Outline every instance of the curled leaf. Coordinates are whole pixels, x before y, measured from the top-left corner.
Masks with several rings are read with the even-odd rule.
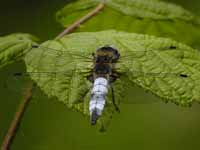
[[[0,38],[0,67],[2,67],[7,64],[17,61],[17,60],[22,58],[22,57],[27,51],[31,49],[31,46],[33,42],[38,40],[30,34],[12,34],[7,36],[1,37]]]

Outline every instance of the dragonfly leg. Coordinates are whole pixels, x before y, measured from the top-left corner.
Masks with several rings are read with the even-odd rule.
[[[94,82],[94,78],[93,75],[88,75],[90,76],[86,76],[86,77],[89,81],[93,83]]]
[[[114,89],[111,85],[112,97],[112,102],[114,106],[116,111],[119,113],[120,113],[120,110],[117,104],[116,104],[114,92]]]

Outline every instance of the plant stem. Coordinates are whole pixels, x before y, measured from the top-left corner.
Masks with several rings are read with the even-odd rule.
[[[33,83],[31,83],[33,82],[29,83],[28,88],[27,88],[25,93],[26,93],[20,104],[18,109],[16,113],[15,114],[14,118],[11,123],[8,131],[6,135],[2,144],[1,150],[9,150],[10,142],[11,144],[12,140],[14,137],[17,130],[17,128],[23,115],[25,111],[26,107],[28,104],[32,96],[33,87],[34,87]]]
[[[83,23],[89,19],[94,16],[104,8],[105,4],[104,0],[103,2],[102,2],[93,10],[78,20],[76,21],[62,32],[55,38],[56,40],[61,38],[65,35],[71,32],[77,28],[78,27]]]

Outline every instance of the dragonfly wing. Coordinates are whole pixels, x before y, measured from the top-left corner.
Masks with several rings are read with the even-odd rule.
[[[55,41],[49,41],[39,45],[32,45],[32,48],[26,56],[25,59],[25,63],[26,61],[27,65],[30,65],[36,68],[37,68],[39,64],[40,68],[43,67],[44,64],[44,68],[42,69],[49,70],[55,69],[54,65],[55,66],[58,68],[60,68],[60,66],[64,66],[68,69],[70,68],[74,68],[74,65],[81,65],[78,67],[82,67],[83,68],[89,64],[91,65],[92,61],[92,53],[91,53],[87,51],[86,52],[82,51],[77,51],[76,49],[65,47],[61,42]]]
[[[148,92],[146,92],[141,88],[139,87],[130,80],[126,75],[123,75],[113,83],[113,86],[116,102],[119,107],[119,104],[148,104],[157,103],[158,101],[158,99],[152,94]],[[111,101],[111,93],[109,97],[110,101]]]
[[[67,72],[17,72],[9,73],[6,81],[5,82],[5,87],[12,92],[18,93],[21,94],[25,91],[27,83],[32,82],[34,82],[30,80],[34,79],[34,81],[44,83],[42,84],[47,84],[51,82],[59,82],[61,80],[66,79],[72,76],[73,72],[74,71],[69,71]],[[86,74],[80,73],[79,75],[84,77],[84,76],[88,75]]]
[[[92,66],[92,61],[88,61],[88,58],[84,57],[87,52],[76,52],[70,53],[74,49],[64,47],[60,42],[54,41],[48,41],[41,45],[41,47],[33,48],[25,57],[25,61],[27,68],[27,73],[22,74],[25,78],[27,74],[31,79],[36,82],[39,87],[49,96],[54,97],[58,97],[58,99],[66,104],[70,107],[74,107],[74,104],[83,102],[85,96],[91,87],[91,83],[86,78],[90,73]],[[56,50],[51,53],[49,52],[53,49]],[[75,53],[80,55],[75,55]],[[61,49],[57,51],[57,49]],[[82,57],[78,57],[80,56],[84,56]]]
[[[7,77],[4,83],[6,89],[7,89],[11,92],[18,93],[16,94],[20,94],[24,93],[25,89],[26,89],[26,85],[30,82],[31,82],[31,78],[27,75],[23,76],[25,75],[21,76],[23,75],[17,76],[16,77],[15,73],[8,73]]]
[[[130,81],[150,92],[160,97],[166,101],[171,101],[177,104],[185,106],[190,106],[193,101],[198,100],[200,89],[199,91],[200,83],[198,77],[199,76],[198,72],[200,64],[198,60],[194,59],[199,57],[199,53],[196,51],[184,45],[175,42],[167,39],[164,43],[161,39],[145,41],[145,39],[141,42],[140,40],[137,44],[138,47],[142,48],[148,50],[137,57],[133,54],[136,48],[134,48],[134,43],[121,40],[121,45],[126,51],[122,51],[123,55],[129,55],[128,59],[127,57],[122,57],[117,67],[121,75],[122,74],[126,74]],[[158,51],[147,51],[154,48]]]
[[[40,88],[49,96],[54,96],[58,94],[59,92],[59,100],[71,107],[75,104],[82,103],[86,94],[90,91],[91,87],[91,84],[83,74],[75,71],[74,71],[63,73],[59,72],[47,72],[49,73],[41,72],[28,72],[21,76],[18,72],[18,75],[12,78],[18,83],[23,83],[23,82],[30,78],[35,81]]]

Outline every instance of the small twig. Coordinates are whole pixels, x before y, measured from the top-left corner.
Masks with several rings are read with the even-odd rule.
[[[80,26],[80,24],[84,23],[86,21],[97,14],[97,13],[103,9],[105,5],[105,1],[102,1],[96,8],[84,16],[78,20],[76,21],[62,32],[55,38],[56,40],[61,38],[65,35],[71,32],[76,29],[76,28]]]
[[[12,140],[14,137],[16,133],[17,128],[23,115],[25,111],[26,107],[28,104],[32,96],[33,87],[34,87],[33,83],[29,83],[31,84],[27,86],[29,87],[26,89],[26,93],[22,101],[21,102],[17,111],[15,114],[14,118],[11,123],[8,131],[5,137],[1,147],[1,150],[9,150],[10,142],[11,144]]]

